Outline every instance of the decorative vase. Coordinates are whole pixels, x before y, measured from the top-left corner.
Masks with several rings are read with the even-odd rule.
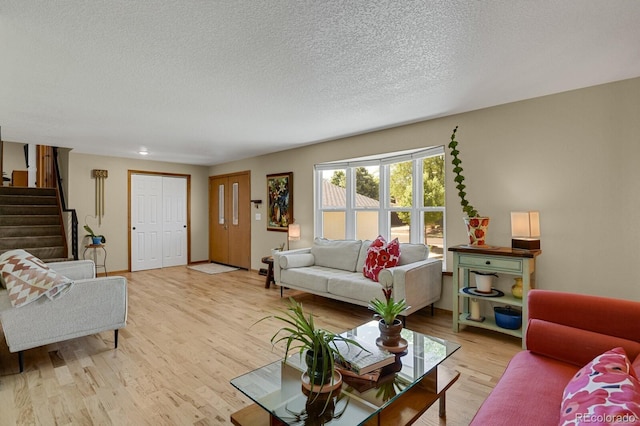
[[[486,235],[490,221],[489,217],[474,217],[470,218],[466,217],[464,219],[467,228],[467,232],[469,237],[469,245],[476,246],[481,246],[486,245]]]
[[[92,237],[92,242],[94,245],[98,245],[102,243],[102,237]]]
[[[522,299],[523,297],[523,285],[522,278],[520,277],[516,277],[515,279],[514,277],[515,284],[511,287],[512,294],[515,298]]]
[[[392,324],[388,325],[382,320],[379,321],[380,338],[376,341],[385,347],[392,347],[399,346],[401,338],[401,332],[403,328],[402,320],[396,318]]]

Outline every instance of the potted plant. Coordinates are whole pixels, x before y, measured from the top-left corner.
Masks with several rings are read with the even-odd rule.
[[[459,157],[460,151],[457,149],[458,143],[455,138],[458,127],[457,125],[452,132],[450,143],[447,145],[451,151],[453,170],[455,176],[454,180],[457,184],[456,187],[464,215],[464,219],[469,237],[469,241],[470,245],[485,245],[486,241],[486,234],[489,223],[489,218],[481,216],[475,208],[470,204],[466,198],[466,194],[465,190],[466,186],[464,183],[465,178],[463,174],[463,168],[461,167],[462,161]]]
[[[96,245],[100,244],[104,244],[106,241],[105,237],[102,235],[96,235],[93,230],[88,226],[90,225],[84,225],[84,229],[88,232],[88,236],[92,239],[92,244]]]
[[[403,325],[402,321],[396,317],[408,308],[404,299],[396,301],[392,296],[392,288],[386,286],[383,291],[386,300],[375,299],[369,303],[368,308],[375,312],[374,317],[379,319],[380,338],[375,342],[380,346],[387,348],[402,347],[401,336]]]
[[[290,297],[287,311],[282,315],[269,316],[261,319],[272,318],[278,319],[286,324],[275,333],[271,339],[272,346],[282,341],[286,342],[284,361],[286,363],[289,353],[297,350],[301,357],[304,353],[307,369],[306,373],[312,392],[316,388],[320,391],[325,384],[335,385],[341,381],[339,374],[334,375],[335,359],[344,360],[335,342],[342,341],[366,350],[358,342],[315,326],[312,315],[305,317],[302,305]]]

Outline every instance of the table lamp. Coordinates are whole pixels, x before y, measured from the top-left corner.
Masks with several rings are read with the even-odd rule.
[[[512,248],[520,249],[533,250],[540,249],[540,236],[539,211],[529,211],[527,212],[511,212],[511,222]]]
[[[294,223],[289,224],[287,230],[287,249],[289,249],[289,242],[292,241],[299,241],[301,238],[301,230],[300,225],[294,222]]]

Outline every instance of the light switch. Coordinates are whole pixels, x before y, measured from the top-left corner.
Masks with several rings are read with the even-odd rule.
[[[255,220],[261,220],[261,213],[256,213],[255,216]]]

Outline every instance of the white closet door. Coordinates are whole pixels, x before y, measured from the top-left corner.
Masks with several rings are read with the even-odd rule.
[[[162,247],[161,243],[162,233],[162,177],[151,175],[131,175],[131,271],[153,269],[162,267]]]
[[[131,178],[131,270],[136,271],[187,264],[187,182],[186,178],[153,175],[133,174]]]
[[[162,185],[163,189],[163,254],[162,267],[182,265],[187,265],[187,207],[186,205],[187,183],[185,178],[175,177],[163,177]]]

